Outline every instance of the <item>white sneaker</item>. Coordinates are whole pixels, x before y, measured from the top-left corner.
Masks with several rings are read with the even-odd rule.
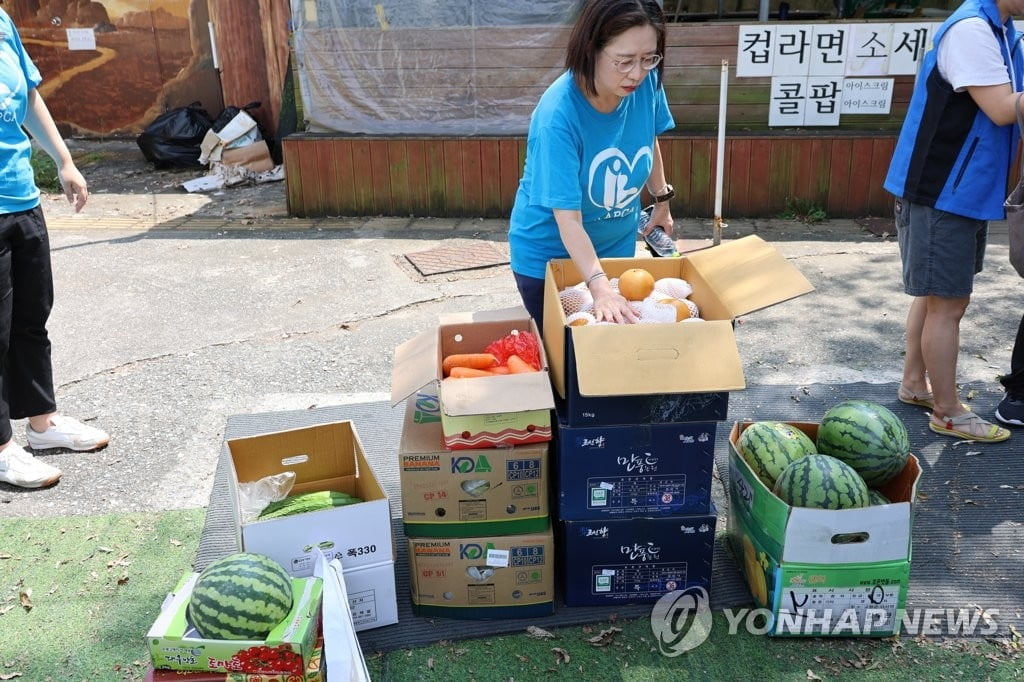
[[[28,445],[32,450],[38,450],[60,448],[82,451],[96,450],[105,446],[109,443],[109,435],[100,429],[84,424],[70,417],[55,414],[51,419],[52,425],[45,431],[40,433],[33,430],[30,425],[26,425],[26,433]]]
[[[0,452],[0,481],[16,486],[26,488],[39,488],[53,485],[60,479],[62,472],[58,469],[44,462],[27,452],[17,443],[12,442]]]

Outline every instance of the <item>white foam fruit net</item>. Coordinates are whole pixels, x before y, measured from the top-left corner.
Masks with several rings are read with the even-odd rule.
[[[653,292],[644,301],[629,301],[628,305],[638,318],[640,323],[674,323],[678,320],[675,304],[662,302],[668,299],[677,299],[686,304],[690,311],[690,317],[680,322],[701,321],[699,307],[688,298],[693,292],[693,288],[686,280],[679,278],[664,278],[656,280]],[[593,298],[585,281],[559,291],[559,297],[567,325],[574,326],[597,324],[614,324],[606,321],[598,322],[592,313],[593,307]],[[618,292],[618,278],[610,278],[609,281],[614,291]]]

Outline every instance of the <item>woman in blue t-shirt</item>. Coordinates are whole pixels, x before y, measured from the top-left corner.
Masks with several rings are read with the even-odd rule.
[[[665,23],[662,7],[654,0],[588,0],[572,30],[566,52],[566,72],[547,88],[532,114],[527,141],[527,159],[510,219],[511,265],[521,297],[529,313],[543,326],[543,281],[548,260],[571,257],[594,296],[593,314],[599,321],[636,322],[636,316],[610,284],[598,259],[635,256],[641,192],[645,185],[656,201],[649,225],[670,229],[673,223],[668,201],[675,194],[666,180],[657,136],[674,126],[662,85]],[[670,237],[662,231],[657,236],[674,246]]]
[[[27,418],[26,439],[33,451],[57,448],[85,451],[104,447],[110,439],[104,431],[56,413],[49,340],[46,325],[54,301],[49,242],[31,162],[32,148],[26,129],[41,149],[54,160],[64,194],[79,212],[88,198],[87,184],[75,164],[37,88],[42,77],[30,59],[9,16],[0,9],[0,482],[19,487],[38,488],[57,483],[62,471],[25,451],[14,439],[10,420]]]

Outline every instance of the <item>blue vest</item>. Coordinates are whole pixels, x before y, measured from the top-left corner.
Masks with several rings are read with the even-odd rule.
[[[1024,60],[1012,21],[1007,21],[1006,40],[996,3],[992,0],[966,0],[941,26],[934,36],[934,49],[926,52],[884,185],[886,190],[909,201],[966,217],[982,220],[999,220],[1005,217],[1003,203],[1007,192],[1008,176],[1018,134],[1016,125],[998,126],[979,109],[967,91],[955,92],[936,67],[938,46],[947,31],[955,22],[971,17],[980,17],[989,24],[1000,46],[1004,61],[1011,68],[1013,91],[1020,91]]]

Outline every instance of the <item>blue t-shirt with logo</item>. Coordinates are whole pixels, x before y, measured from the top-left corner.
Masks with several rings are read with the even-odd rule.
[[[657,73],[651,71],[632,94],[622,99],[618,107],[610,113],[599,113],[586,99],[570,72],[565,72],[545,91],[532,115],[528,134],[526,163],[511,215],[509,236],[512,271],[528,277],[544,278],[547,260],[570,257],[559,235],[553,209],[581,210],[585,230],[600,258],[635,256],[641,190],[652,171],[655,137],[675,126],[663,88],[658,87]]]
[[[0,9],[0,213],[10,213],[32,209],[39,204],[39,190],[35,184],[31,163],[31,142],[21,127],[25,119],[27,110],[27,97],[29,90],[37,87],[41,81],[40,73],[25,51],[16,29],[7,13]]]

